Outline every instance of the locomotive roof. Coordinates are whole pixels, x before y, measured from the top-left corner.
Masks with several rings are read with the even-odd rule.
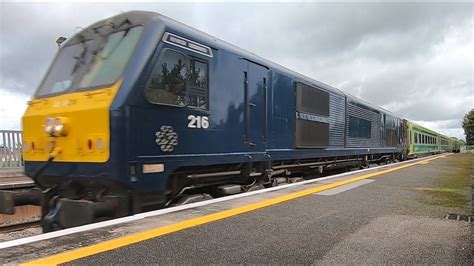
[[[306,81],[306,82],[337,94],[346,95],[343,91],[311,78],[300,74],[294,71],[257,55],[244,49],[215,37],[209,34],[194,28],[175,20],[160,14],[152,12],[136,11],[131,11],[123,14],[128,14],[131,16],[139,15],[138,16],[146,15],[144,16],[154,16],[170,28],[184,34],[193,39],[216,49],[222,49],[239,55],[248,60],[253,61],[269,68],[287,73],[303,82]]]
[[[88,34],[94,34],[88,30],[100,28],[107,24],[112,24],[119,28],[127,19],[131,25],[146,25],[155,22],[160,22],[167,26],[170,30],[174,30],[178,33],[184,34],[188,37],[207,45],[215,49],[222,49],[236,54],[248,60],[253,61],[267,67],[281,72],[285,72],[301,82],[316,86],[328,91],[341,95],[345,95],[350,99],[354,101],[367,106],[380,112],[395,115],[391,112],[378,106],[344,92],[341,90],[296,72],[269,60],[263,58],[251,52],[232,44],[217,38],[209,34],[196,29],[158,13],[147,11],[129,11],[97,22],[91,25],[71,38],[65,45],[76,43],[82,41]]]
[[[375,109],[380,112],[386,113],[395,116],[392,112],[347,93],[339,89],[304,75],[303,75],[276,63],[261,57],[251,52],[201,31],[182,23],[160,14],[153,13],[168,26],[177,30],[199,41],[205,42],[205,43],[213,48],[226,50],[240,55],[245,58],[276,70],[289,74],[303,82],[306,82],[337,94],[345,95],[354,100],[371,108]]]
[[[392,116],[398,116],[390,111],[379,106],[373,104],[367,101],[352,95],[348,93],[346,93],[347,97],[349,101],[353,101],[365,105],[382,113],[388,114]]]
[[[84,41],[84,39],[92,39],[96,38],[96,30],[102,33],[106,33],[118,30],[124,27],[127,27],[139,25],[146,25],[153,21],[154,18],[158,16],[158,14],[153,12],[143,11],[130,11],[105,19],[98,21],[77,33],[69,39],[67,41],[64,45],[65,46],[73,44]],[[103,26],[112,26],[107,28]]]

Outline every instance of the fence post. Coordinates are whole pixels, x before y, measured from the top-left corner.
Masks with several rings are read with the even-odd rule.
[[[17,130],[0,130],[1,137],[0,140],[0,168],[22,168],[24,165],[23,161],[21,147],[22,149],[22,132]]]

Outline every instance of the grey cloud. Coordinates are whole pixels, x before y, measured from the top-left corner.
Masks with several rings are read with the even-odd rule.
[[[433,101],[421,99],[415,102],[411,102],[399,108],[395,113],[402,113],[407,117],[414,120],[432,121],[454,120],[459,119],[459,121],[468,110],[469,112],[468,108],[457,108],[450,104],[446,104],[441,100],[437,101]],[[463,104],[467,104],[466,102]]]
[[[439,128],[448,129],[455,129],[460,127],[461,125],[462,127],[462,119],[454,119],[452,120],[443,120],[438,122],[438,126]]]
[[[62,35],[69,36],[72,31],[72,34],[78,25],[83,25],[80,20],[69,17],[61,12],[62,8],[56,8],[56,14],[54,20],[47,16],[50,12],[49,5],[42,6],[23,3],[21,4],[4,4],[9,11],[2,13],[1,35],[4,40],[2,47],[1,58],[1,87],[13,90],[21,93],[30,94],[37,86],[57,51],[56,38]],[[67,20],[70,23],[60,23]]]
[[[243,18],[240,23],[249,21],[259,27],[249,27],[244,36],[247,40],[256,35],[261,37],[256,41],[265,41],[281,52],[289,52],[294,51],[297,44],[298,54],[301,58],[310,55],[316,57],[330,57],[340,54],[351,54],[354,50],[361,49],[357,56],[365,55],[371,57],[378,55],[410,57],[415,53],[428,51],[431,45],[442,39],[445,32],[452,25],[471,18],[472,14],[469,3],[456,5],[439,3],[432,4],[418,3],[325,3],[319,4],[307,3],[295,5],[286,4],[267,6],[255,10],[250,18]],[[266,10],[266,13],[274,14],[274,18],[267,22],[260,15],[261,10]],[[281,37],[275,42],[274,36],[281,36],[289,40],[280,43]]]
[[[40,81],[57,51],[55,41],[58,36],[71,36],[79,26],[84,27],[98,20],[129,10],[149,10],[158,12],[216,36],[278,63],[384,107],[406,118],[427,121],[438,121],[439,125],[457,119],[473,106],[474,56],[473,52],[464,55],[456,50],[473,45],[473,3],[240,3],[157,3],[65,4],[0,3],[0,88],[30,95]]]

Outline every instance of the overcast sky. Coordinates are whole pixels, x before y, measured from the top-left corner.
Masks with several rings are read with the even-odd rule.
[[[474,5],[470,3],[244,3],[237,4],[217,3],[146,3],[84,4],[54,3],[50,4],[12,3],[1,2],[0,10],[0,129],[18,129],[27,102],[35,90],[57,51],[55,41],[59,35],[69,37],[82,27],[86,27],[96,21],[128,10],[146,10],[158,12],[227,41],[294,70],[385,108],[403,117],[417,122],[448,135],[464,139],[461,123],[463,115],[474,107]]]

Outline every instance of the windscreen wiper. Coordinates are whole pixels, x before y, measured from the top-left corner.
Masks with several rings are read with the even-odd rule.
[[[79,35],[81,39],[81,43],[83,47],[83,51],[82,52],[79,56],[73,58],[77,60],[75,65],[74,66],[71,74],[74,74],[81,65],[85,64],[85,58],[88,50],[88,46],[86,46],[85,41],[86,43],[85,38],[83,35]]]
[[[131,28],[127,28],[129,29],[126,29],[124,34],[123,35],[120,39],[121,40],[118,40],[114,47],[111,49],[107,56],[101,58],[101,60],[105,61],[109,57],[115,52],[117,48],[123,40],[127,35],[129,32]]]
[[[112,22],[96,27],[93,29],[95,33],[100,35],[99,30],[100,29],[104,27],[108,26],[115,30],[121,27],[125,24],[132,25],[131,21],[127,18],[126,18],[118,25],[116,25]],[[100,46],[95,50],[91,53],[93,54],[92,62],[94,62],[96,56],[100,53],[101,53],[104,48],[107,44],[107,37],[116,32],[112,32],[111,34],[105,35],[101,35],[102,38]],[[124,34],[113,48],[109,54],[109,56],[114,52],[119,45],[122,40],[128,33],[131,28],[130,26],[128,29],[126,29]],[[101,60],[104,61],[106,60],[108,56],[106,57],[102,57]]]

